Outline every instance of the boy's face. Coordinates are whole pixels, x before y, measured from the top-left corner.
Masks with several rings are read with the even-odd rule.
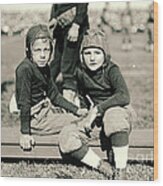
[[[88,48],[84,50],[83,53],[83,58],[86,65],[89,70],[94,71],[95,71],[101,67],[103,65],[104,61],[104,54],[102,50],[98,48]]]
[[[32,58],[34,63],[36,63],[39,67],[43,67],[46,66],[47,62],[49,61],[50,55],[50,41],[47,39],[39,39],[35,40],[35,41],[31,47]]]

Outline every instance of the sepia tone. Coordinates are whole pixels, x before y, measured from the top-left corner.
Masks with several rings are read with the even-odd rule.
[[[158,171],[158,118],[158,65],[158,35],[157,31],[158,27],[158,17],[157,13],[158,9],[158,5],[154,3],[154,23],[153,27],[154,37],[154,48],[147,46],[148,38],[146,26],[146,22],[148,17],[148,8],[154,1],[150,1],[150,3],[142,2],[137,2],[133,6],[131,2],[131,12],[133,20],[131,34],[132,46],[127,49],[123,46],[123,27],[120,21],[122,15],[118,12],[123,12],[126,6],[126,2],[117,2],[109,5],[109,2],[99,3],[89,3],[88,17],[91,29],[100,29],[104,32],[108,42],[108,49],[113,59],[120,68],[129,89],[131,99],[131,103],[136,113],[136,119],[132,126],[132,131],[130,135],[128,160],[127,167],[127,180],[140,180],[149,181],[157,179]],[[32,5],[32,9],[30,3],[26,8],[23,4],[15,6],[13,5],[6,5],[0,6],[1,10],[1,97],[1,113],[2,123],[1,130],[2,134],[1,147],[1,153],[2,162],[1,164],[2,176],[7,177],[41,177],[69,179],[108,179],[108,177],[93,169],[73,160],[62,160],[60,152],[58,148],[57,136],[52,137],[48,136],[35,136],[36,144],[32,151],[24,151],[19,147],[20,123],[19,116],[9,113],[8,107],[12,96],[15,91],[15,70],[25,54],[24,49],[24,42],[27,31],[32,25],[39,24],[47,24],[49,20],[51,4],[40,6],[39,10],[36,5]],[[106,160],[108,156],[105,152],[101,151],[100,143],[98,137],[99,131],[98,128],[93,137],[93,141],[90,140],[89,146],[102,158]],[[55,113],[61,113],[56,108]],[[144,8],[140,9],[142,3]]]

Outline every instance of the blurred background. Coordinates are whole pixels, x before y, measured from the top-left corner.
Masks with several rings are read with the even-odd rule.
[[[2,36],[5,35],[10,36],[19,35],[24,35],[29,27],[34,24],[36,24],[40,22],[45,23],[49,20],[51,5],[52,4],[27,4],[13,5],[9,4],[11,5],[1,5],[2,14],[1,19],[1,32]],[[89,11],[91,26],[96,26],[100,21],[100,17],[103,16],[105,20],[106,24],[108,22],[113,32],[122,32],[122,29],[121,16],[123,12],[126,8],[126,3],[124,2],[112,2],[108,3],[108,2],[104,3],[100,2],[95,2],[97,3],[90,3],[89,6]],[[131,27],[132,33],[144,32],[145,30],[146,24],[149,17],[149,9],[153,1],[147,1],[142,1],[130,2],[130,7],[132,20],[132,24]],[[93,21],[96,20],[96,22]]]

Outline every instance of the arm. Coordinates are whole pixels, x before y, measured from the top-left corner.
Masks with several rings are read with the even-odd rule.
[[[98,105],[97,106],[98,110],[100,114],[104,113],[108,108],[116,106],[124,106],[129,104],[130,100],[130,98],[127,86],[121,73],[118,67],[112,67],[109,72],[109,77],[113,91],[113,95],[106,100],[101,103]]]
[[[32,81],[30,73],[28,69],[26,68],[19,68],[17,72],[16,73],[16,96],[18,107],[20,110],[21,129],[21,133],[24,134],[30,134],[30,123],[31,105],[31,83]]]
[[[49,26],[49,31],[54,32],[52,31],[56,28],[57,24],[57,18],[56,20],[57,14],[58,14],[56,10],[57,6],[56,4],[53,4],[51,10],[49,22],[48,25],[49,23],[48,28]]]
[[[33,136],[30,135],[30,119],[31,101],[30,102],[31,94],[31,77],[28,69],[23,68],[25,69],[19,69],[16,73],[16,92],[18,107],[20,110],[21,129],[20,141],[20,145],[23,150],[31,150],[32,144],[33,146],[35,142]]]
[[[78,3],[76,7],[76,15],[74,20],[73,23],[78,24],[80,26],[82,23],[83,25],[83,22],[85,19],[87,15],[88,7],[88,3]]]
[[[79,3],[78,5],[77,3],[76,10],[76,15],[72,24],[71,28],[69,30],[67,39],[71,42],[76,42],[78,39],[80,26],[84,23],[83,22],[85,19],[87,15],[87,9],[88,3]]]
[[[57,4],[53,4],[51,10],[50,16],[50,20],[48,21],[50,21],[54,18],[56,18],[58,14],[57,9]]]
[[[87,112],[87,110],[85,109],[81,109],[77,107],[77,106],[70,102],[65,99],[59,92],[53,80],[51,78],[49,85],[48,95],[53,105],[59,106],[69,111],[78,116],[81,116],[86,114]]]

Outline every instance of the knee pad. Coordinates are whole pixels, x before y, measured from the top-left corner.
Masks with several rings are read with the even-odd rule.
[[[103,120],[104,126],[104,130],[106,137],[110,137],[111,134],[118,132],[128,132],[130,128],[130,125],[128,121],[128,114],[124,108],[118,107],[113,107],[115,108],[108,109],[105,113]]]

